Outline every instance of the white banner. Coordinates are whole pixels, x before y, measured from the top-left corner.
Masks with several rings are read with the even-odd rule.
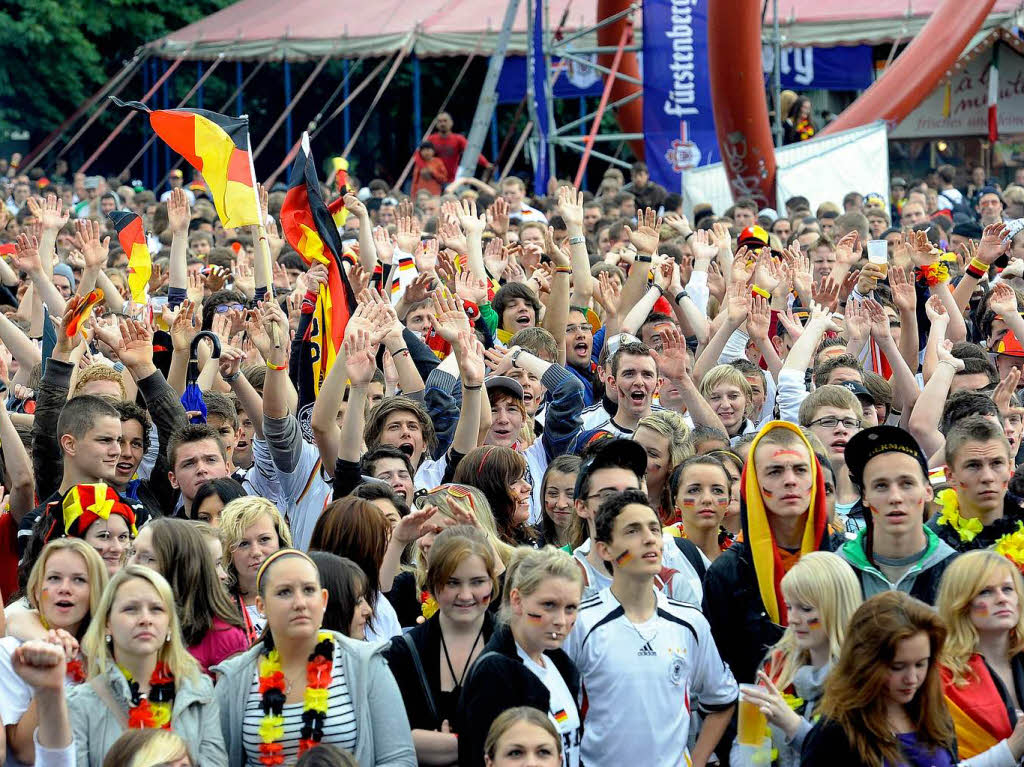
[[[784,201],[790,197],[800,195],[809,198],[812,212],[821,202],[830,201],[840,204],[846,192],[857,191],[865,195],[873,192],[882,195],[888,204],[889,194],[888,148],[885,124],[880,121],[874,124],[786,146],[776,150],[776,188],[777,210],[784,214]],[[684,213],[691,218],[694,204],[709,203],[718,214],[733,204],[729,183],[721,162],[684,173]]]
[[[946,138],[964,136],[986,136],[988,132],[987,95],[991,55],[990,51],[984,51],[953,76],[950,88],[949,117],[942,116],[947,88],[942,83],[889,134],[891,139]],[[1006,44],[1000,46],[999,57],[998,128],[1000,135],[1024,134],[1024,58]]]

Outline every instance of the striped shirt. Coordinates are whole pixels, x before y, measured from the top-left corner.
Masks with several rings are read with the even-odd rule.
[[[328,712],[324,724],[322,741],[353,752],[357,739],[357,722],[351,696],[344,672],[344,666],[339,653],[335,651],[329,695]],[[261,742],[259,728],[264,714],[260,706],[259,680],[258,671],[254,673],[245,708],[242,737],[247,767],[261,767],[259,747]],[[302,726],[303,702],[286,704],[283,709],[284,724],[283,755],[286,763],[293,763],[297,757],[300,734]]]

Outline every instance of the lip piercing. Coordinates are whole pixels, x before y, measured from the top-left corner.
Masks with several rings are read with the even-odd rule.
[[[557,633],[553,632],[550,635],[552,639],[557,639],[558,635]]]

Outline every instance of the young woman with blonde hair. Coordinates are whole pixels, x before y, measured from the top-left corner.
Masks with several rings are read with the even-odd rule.
[[[781,589],[787,606],[788,624],[782,639],[769,651],[758,674],[759,687],[740,688],[743,699],[758,706],[771,727],[772,748],[779,754],[773,762],[781,767],[796,767],[800,762],[800,750],[817,713],[826,677],[839,657],[850,619],[862,600],[856,575],[846,562],[830,552],[812,552],[803,556],[782,578]],[[736,742],[730,758],[731,767],[751,764],[755,752]]]
[[[87,658],[90,680],[69,692],[68,705],[79,767],[99,767],[110,748],[125,729],[169,727],[192,745],[198,767],[219,767],[227,762],[212,683],[185,647],[170,586],[158,572],[138,565],[127,565],[108,584],[82,644]]]
[[[103,761],[103,767],[194,767],[195,763],[192,758],[187,743],[174,731],[146,729],[144,730],[130,730],[123,733],[111,747]]]
[[[265,625],[265,619],[256,606],[255,578],[261,564],[272,553],[282,548],[291,548],[292,540],[288,527],[275,504],[269,500],[258,496],[246,496],[229,502],[224,508],[220,518],[219,529],[223,547],[223,566],[228,576],[229,592],[238,605],[250,644],[259,638]]]
[[[632,438],[645,449],[648,459],[646,476],[647,492],[651,506],[657,511],[663,526],[675,525],[680,519],[680,514],[672,496],[670,479],[676,467],[685,459],[695,454],[689,439],[690,429],[682,415],[673,411],[663,410],[654,412],[640,419]]]
[[[968,759],[983,754],[1000,758],[1008,765],[1016,764],[1024,754],[1024,616],[1021,603],[1024,595],[1024,582],[1014,563],[993,551],[980,550],[962,554],[953,560],[943,575],[937,601],[937,610],[947,626],[948,634],[940,660],[944,693],[955,726],[960,757]]]
[[[552,722],[559,734],[560,751],[565,754],[565,767],[578,767],[581,733],[581,715],[577,704],[581,678],[575,665],[561,647],[575,624],[583,588],[582,573],[572,556],[552,547],[535,550],[520,546],[507,570],[499,625],[481,657],[471,670],[465,684],[459,704],[457,720],[460,733],[458,761],[462,767],[483,767],[484,735],[502,711],[520,705],[533,707]]]
[[[828,678],[819,710],[822,716],[804,741],[801,763],[802,767],[881,767],[885,765],[919,767],[951,767],[956,764],[954,728],[944,701],[938,663],[947,636],[945,626],[932,608],[902,592],[890,591],[869,598],[853,613],[839,657]]]
[[[3,637],[0,641],[0,720],[6,728],[7,748],[12,757],[26,763],[33,763],[33,734],[40,719],[33,689],[15,673],[12,660],[15,650],[26,641],[33,639],[46,639],[60,643],[65,649],[73,651],[73,658],[68,664],[67,685],[81,684],[86,677],[83,660],[78,651],[78,643],[89,627],[92,616],[97,614],[108,578],[104,562],[93,547],[80,538],[60,538],[49,543],[43,548],[28,576],[26,595],[30,609],[22,612],[20,617],[27,630],[24,635]]]
[[[559,734],[548,718],[537,709],[527,706],[520,706],[505,711],[494,720],[485,738],[483,764],[487,767],[517,767],[527,758],[531,767],[557,767],[563,763],[562,743]]]
[[[455,722],[456,708],[468,670],[487,645],[494,629],[494,619],[487,607],[498,598],[499,590],[495,559],[486,536],[477,528],[461,525],[442,530],[432,546],[425,585],[438,605],[437,613],[423,623],[393,639],[385,654],[402,693],[419,761],[428,764],[451,764],[459,760],[459,734],[465,735]]]

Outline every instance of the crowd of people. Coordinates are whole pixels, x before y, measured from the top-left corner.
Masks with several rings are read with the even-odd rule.
[[[17,156],[0,162],[0,440],[3,493],[0,521],[0,741],[6,765],[95,767],[315,765],[545,767],[820,765],[1013,767],[1024,755],[1024,505],[1022,373],[1024,357],[1024,191],[943,166],[925,180],[894,179],[892,203],[868,189],[816,207],[795,196],[773,211],[741,198],[725,211],[698,204],[684,217],[681,199],[652,182],[644,163],[606,171],[595,195],[555,179],[544,196],[531,196],[517,176],[492,184],[453,175],[463,148],[447,115],[438,141],[420,147],[412,197],[378,179],[321,184],[324,200],[343,199],[341,267],[353,294],[341,342],[307,402],[302,377],[330,269],[307,261],[281,234],[286,187],[259,190],[270,261],[255,229],[224,229],[202,177],[173,173],[165,190],[54,168],[21,173]],[[153,265],[141,301],[114,220],[120,210],[140,215]]]

